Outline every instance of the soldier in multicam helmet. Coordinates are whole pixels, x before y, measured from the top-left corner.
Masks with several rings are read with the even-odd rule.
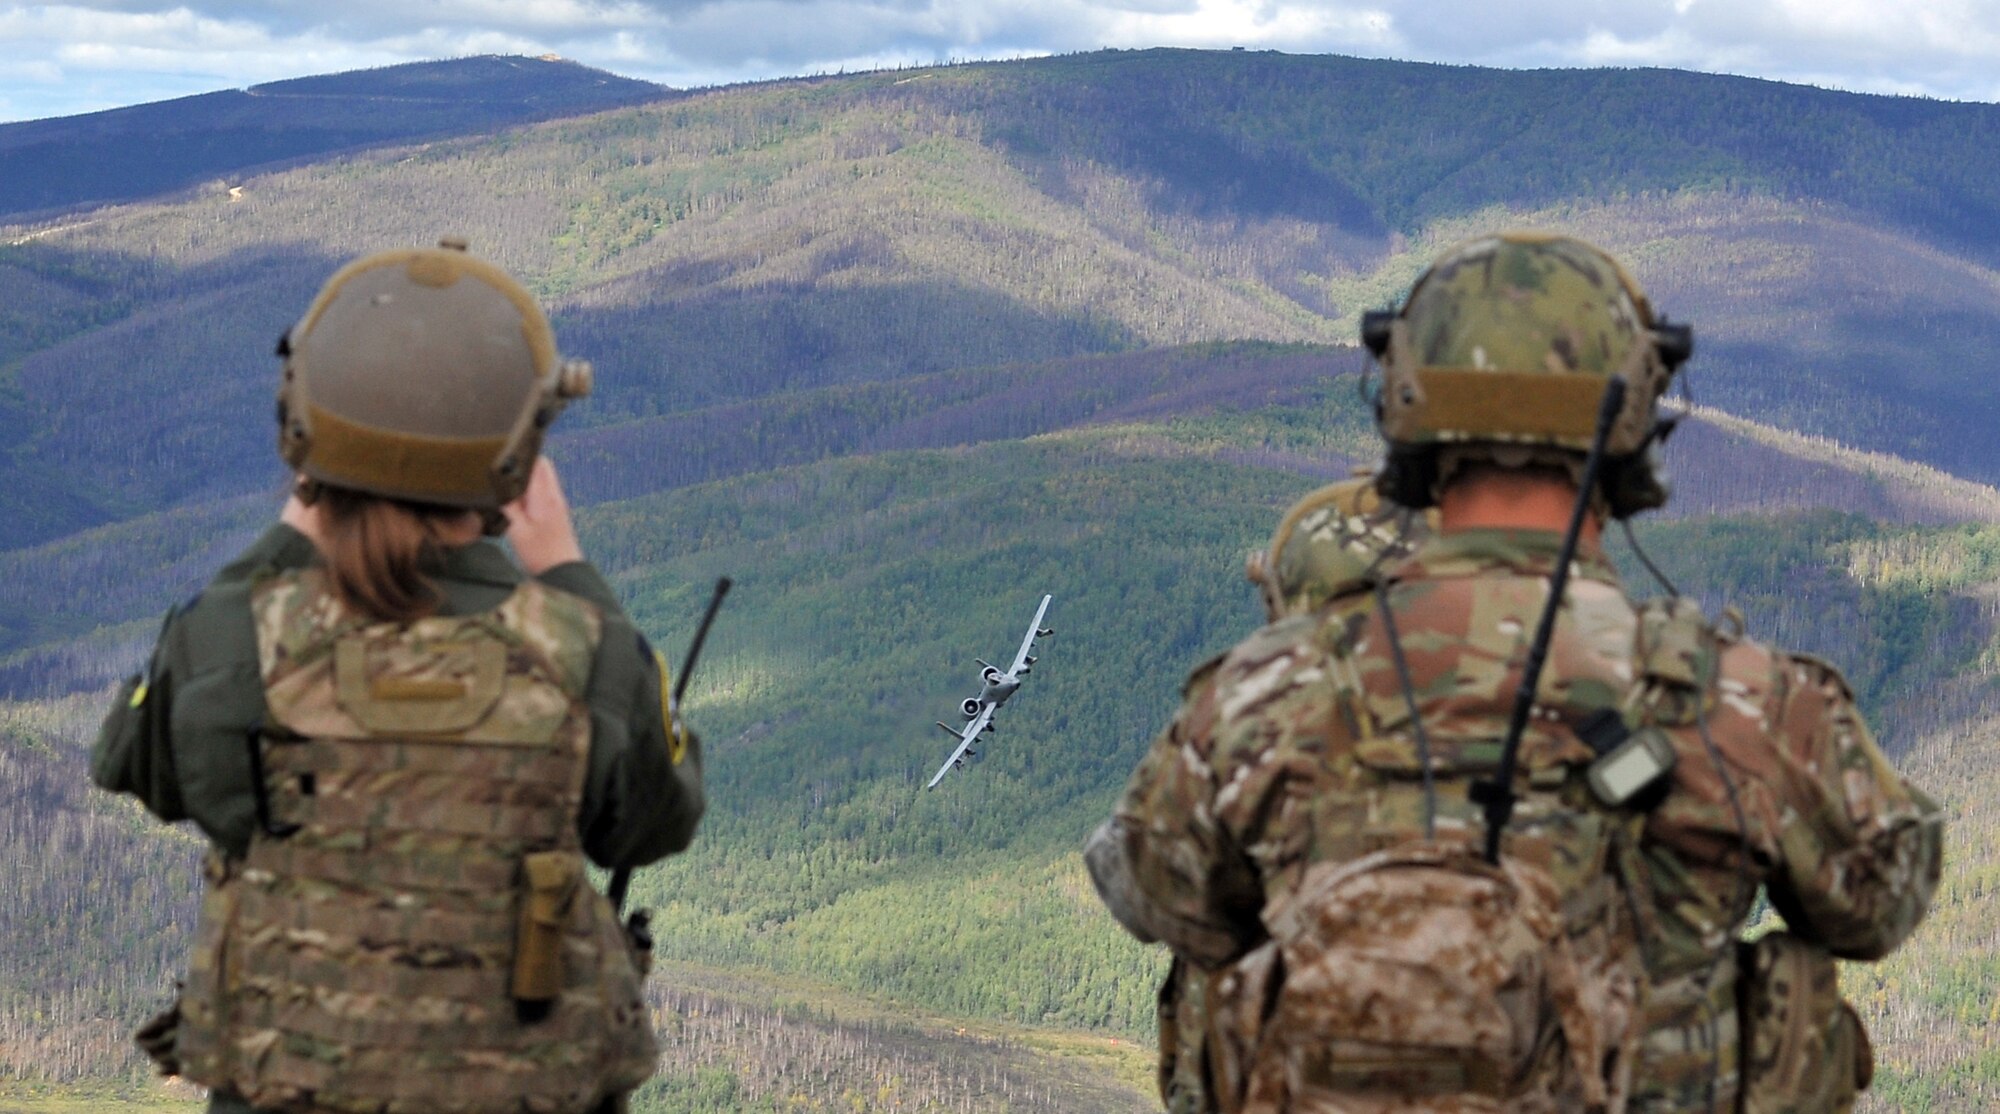
[[[212,1088],[211,1110],[455,1114],[609,1111],[653,1071],[654,1045],[640,984],[646,958],[586,879],[585,857],[609,868],[641,865],[686,847],[703,808],[700,748],[670,705],[664,667],[581,552],[555,470],[539,453],[543,433],[568,400],[588,392],[589,365],[560,359],[544,314],[512,278],[448,240],[441,248],[373,254],[339,271],[280,345],[279,450],[299,481],[278,522],[167,621],[148,667],[123,687],[95,745],[92,774],[100,787],[137,796],[162,821],[193,820],[210,840],[203,907],[187,980],[177,1005],[139,1033],[161,1068]],[[483,536],[505,533],[519,566]]]
[[[1245,576],[1257,591],[1268,621],[1308,614],[1369,587],[1374,571],[1403,559],[1435,529],[1435,515],[1399,507],[1379,498],[1375,472],[1361,469],[1354,477],[1321,487],[1298,500],[1282,517],[1267,547],[1248,556]],[[1215,1109],[1206,1074],[1206,976],[1176,956],[1158,994],[1159,1047],[1158,1084],[1168,1114],[1198,1114]],[[1194,690],[1209,683],[1212,672],[1199,672],[1184,696],[1191,701],[1209,698]]]
[[[1385,495],[1408,507],[1437,507],[1440,532],[1365,591],[1275,623],[1198,672],[1181,711],[1138,769],[1114,816],[1093,838],[1086,855],[1105,902],[1128,929],[1205,972],[1205,1077],[1220,1111],[1845,1110],[1867,1078],[1866,1036],[1839,997],[1831,957],[1879,958],[1920,921],[1939,875],[1941,827],[1936,805],[1893,773],[1831,665],[1756,644],[1678,598],[1640,607],[1629,601],[1601,550],[1600,523],[1662,504],[1666,492],[1650,453],[1662,427],[1654,407],[1690,346],[1688,334],[1656,319],[1639,288],[1601,251],[1571,239],[1515,234],[1461,244],[1426,271],[1397,315],[1370,316],[1364,336],[1384,364]],[[1492,862],[1466,854],[1488,834],[1470,789],[1489,800],[1513,698],[1594,439],[1604,452],[1578,552],[1517,754],[1514,809]],[[1788,928],[1744,946],[1736,940],[1762,886]],[[1614,378],[1625,384],[1623,409],[1595,418]]]
[[[1269,622],[1316,611],[1334,601],[1370,587],[1373,572],[1403,559],[1435,529],[1434,515],[1410,510],[1380,499],[1375,470],[1359,470],[1351,478],[1321,487],[1297,501],[1283,516],[1266,549],[1251,554],[1246,564],[1246,577],[1257,589]]]

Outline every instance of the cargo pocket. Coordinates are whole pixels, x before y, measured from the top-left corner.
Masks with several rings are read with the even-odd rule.
[[[1252,1100],[1251,1086],[1264,1041],[1264,1031],[1277,1005],[1277,998],[1284,981],[1283,963],[1278,943],[1267,941],[1206,980],[1204,1004],[1207,1081],[1215,1108],[1225,1114],[1240,1114]]]

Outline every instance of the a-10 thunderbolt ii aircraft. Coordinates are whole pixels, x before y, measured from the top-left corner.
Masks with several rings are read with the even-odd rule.
[[[954,751],[925,787],[934,789],[951,769],[964,767],[968,761],[977,761],[979,754],[973,747],[981,734],[995,730],[992,721],[995,711],[1017,691],[1037,660],[1031,653],[1035,639],[1052,635],[1054,630],[1041,626],[1053,597],[1044,595],[1011,667],[1004,671],[981,659],[974,659],[982,668],[982,688],[978,695],[964,699],[959,710],[968,719],[962,728],[955,729],[941,722],[937,726],[960,741]]]

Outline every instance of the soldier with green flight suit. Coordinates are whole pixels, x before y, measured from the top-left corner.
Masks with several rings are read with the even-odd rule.
[[[1452,249],[1421,277],[1399,313],[1371,320],[1365,336],[1383,363],[1384,494],[1406,507],[1438,507],[1439,532],[1365,591],[1271,625],[1197,673],[1181,709],[1086,852],[1099,891],[1124,926],[1206,973],[1204,1079],[1218,1111],[1836,1111],[1848,1109],[1870,1070],[1865,1033],[1839,996],[1833,958],[1879,959],[1920,922],[1940,874],[1942,821],[1935,803],[1894,774],[1831,665],[1759,645],[1680,598],[1633,604],[1601,552],[1600,526],[1665,502],[1650,449],[1662,432],[1655,406],[1692,341],[1654,316],[1642,292],[1607,255],[1575,240],[1515,233]],[[1469,854],[1488,835],[1500,748],[1572,514],[1583,538],[1553,618],[1546,670],[1526,697],[1510,819],[1495,826],[1492,857]],[[1737,939],[1761,887],[1788,926],[1749,945]]]
[[[141,1030],[140,1042],[164,1069],[211,1088],[213,1111],[581,1114],[613,1108],[654,1070],[655,1047],[641,985],[647,958],[585,876],[586,858],[609,868],[643,865],[686,847],[704,807],[699,746],[671,705],[665,668],[580,551],[555,469],[539,452],[543,434],[567,401],[589,391],[589,365],[560,359],[546,317],[516,281],[451,240],[438,248],[377,253],[339,270],[280,345],[279,444],[299,483],[278,522],[167,621],[148,666],[123,687],[94,747],[93,777],[104,789],[136,795],[162,821],[193,820],[210,841],[203,905],[186,981],[175,1007]],[[520,564],[484,537],[505,533]]]

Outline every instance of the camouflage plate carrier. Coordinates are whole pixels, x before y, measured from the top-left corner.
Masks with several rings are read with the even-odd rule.
[[[580,1114],[650,1075],[655,1052],[634,960],[607,902],[588,885],[577,828],[590,745],[586,687],[602,624],[589,603],[528,580],[493,612],[395,625],[361,618],[335,601],[319,569],[269,578],[253,592],[252,605],[270,721],[248,740],[263,774],[264,827],[241,862],[213,857],[178,1039],[186,1077],[270,1110],[386,1114]]]

